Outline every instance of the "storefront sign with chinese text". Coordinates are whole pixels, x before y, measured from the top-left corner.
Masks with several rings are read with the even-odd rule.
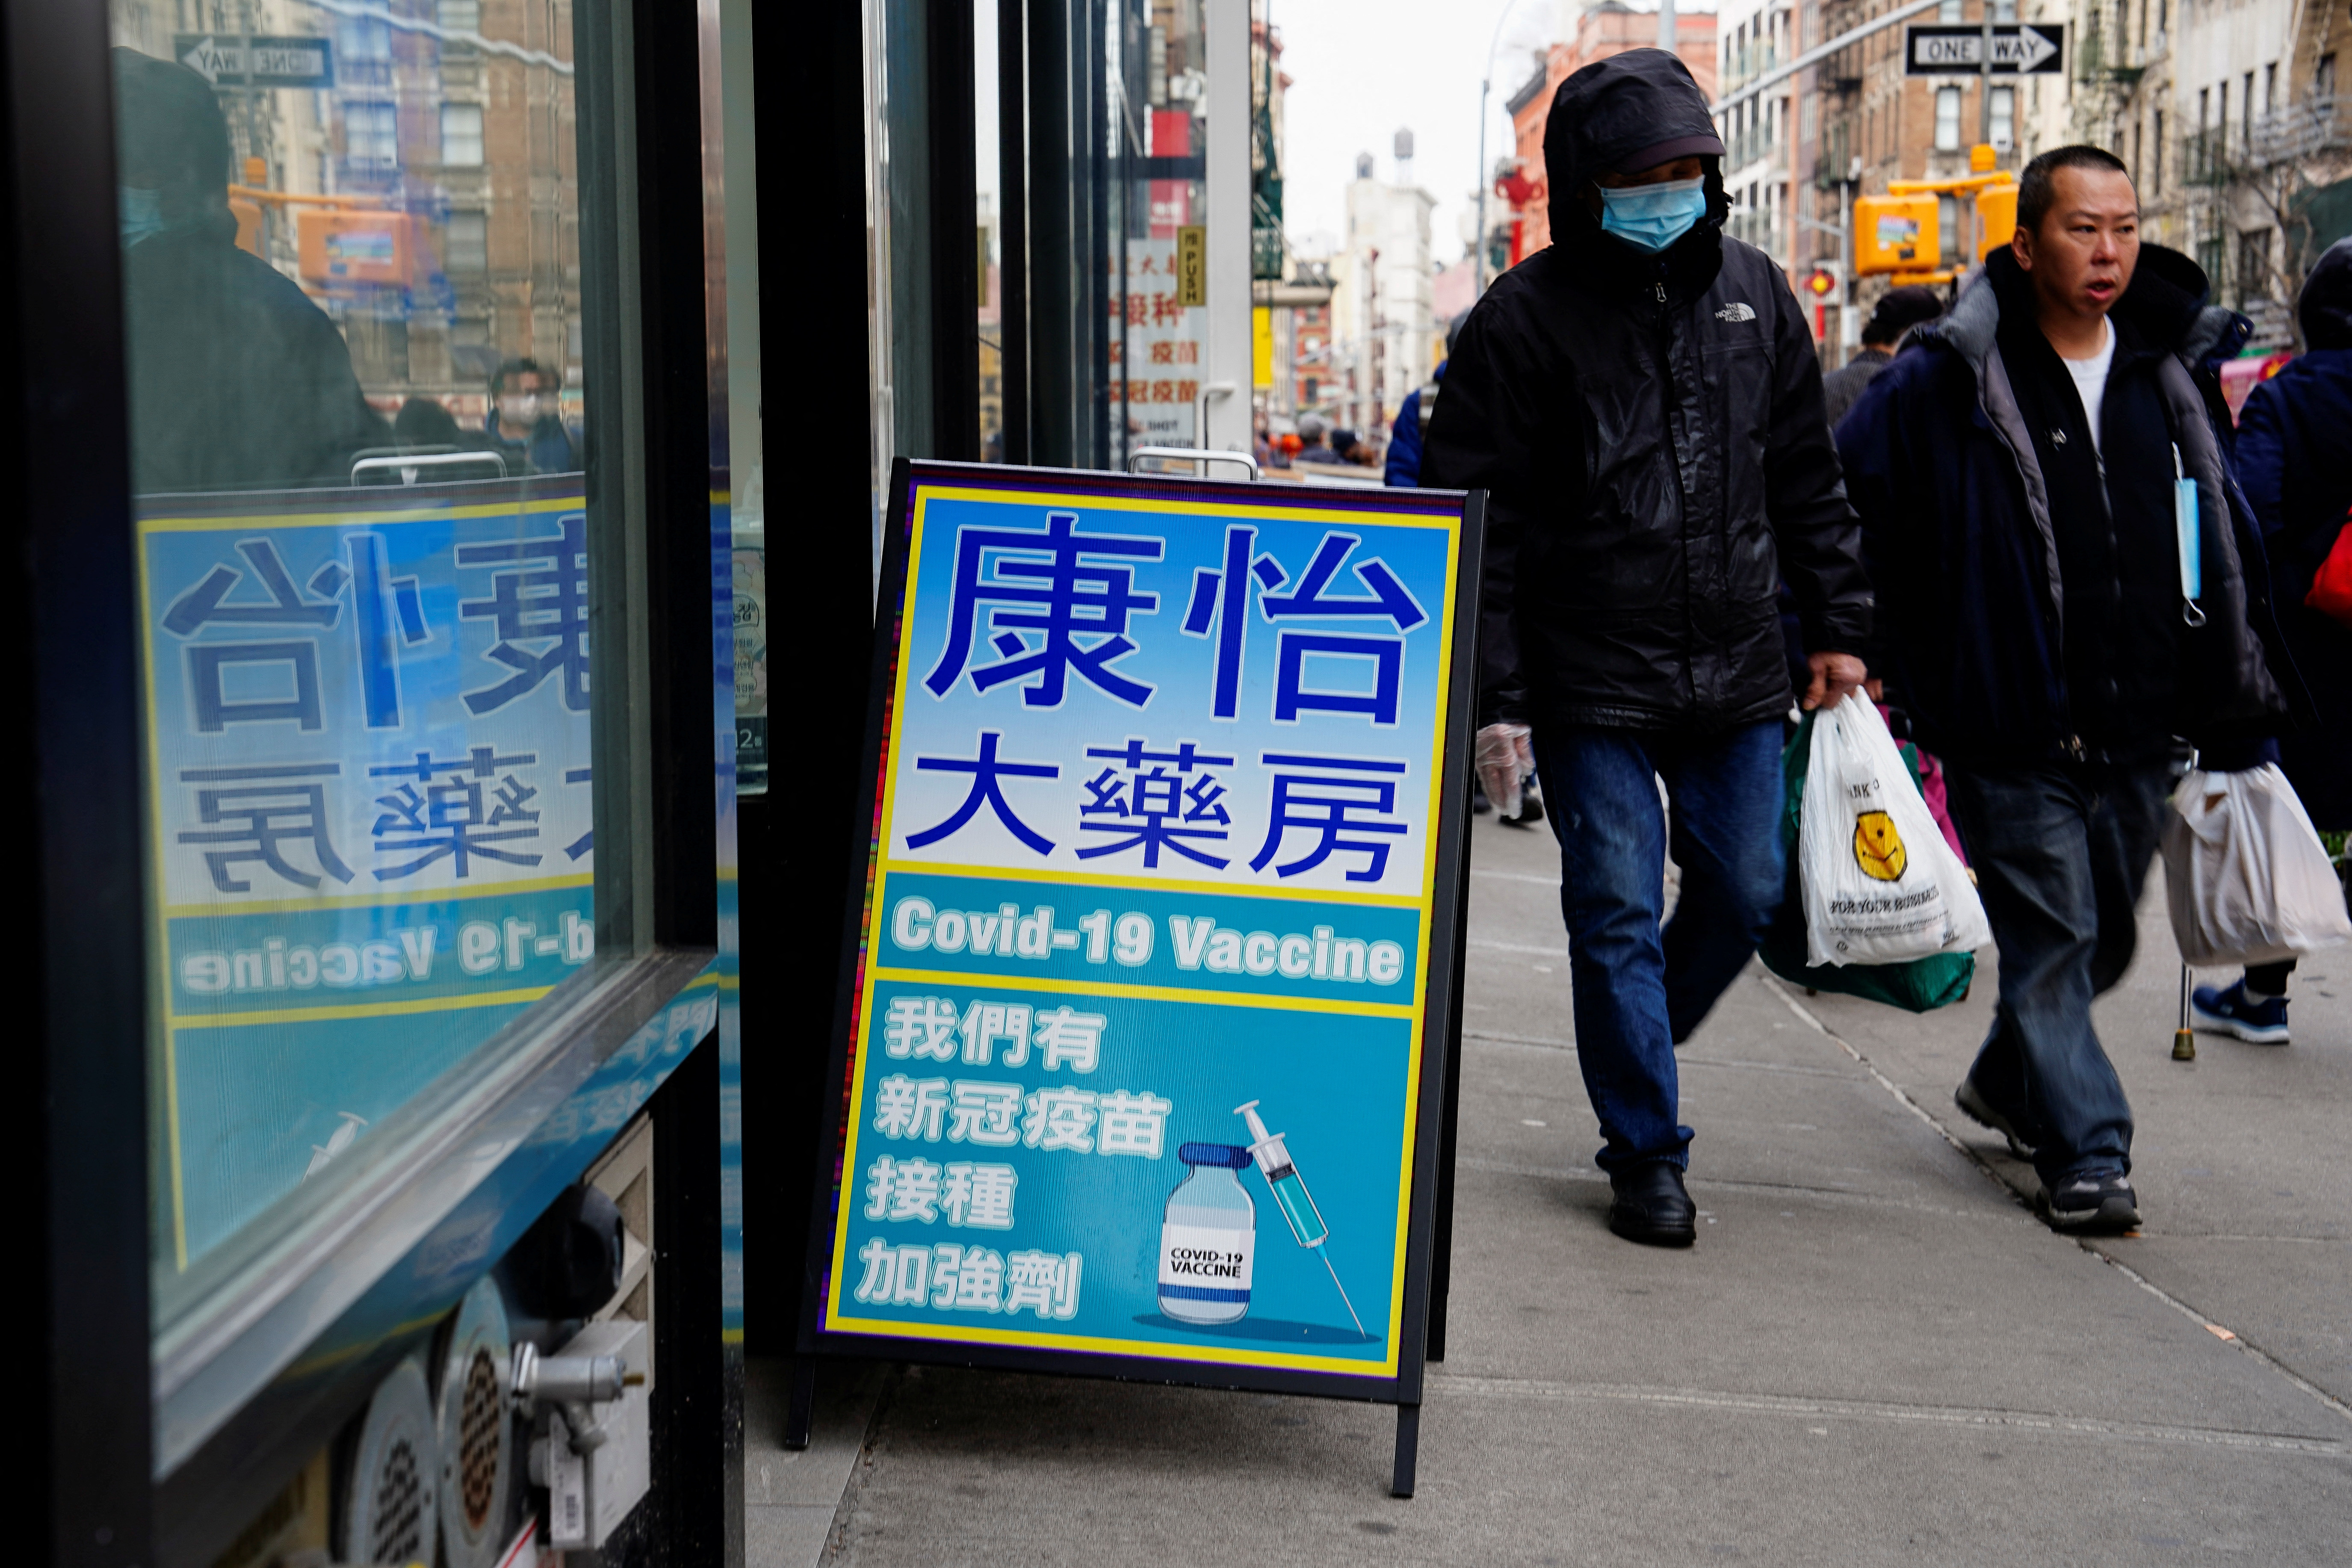
[[[1069,1355],[1152,1363],[1155,1375],[1255,1374],[1417,1383],[1436,1098],[1458,878],[1475,526],[1459,494],[1407,490],[1338,500],[1256,486],[925,464],[902,468],[880,606],[872,853],[862,891],[862,943],[839,1043],[849,1105],[814,1334],[876,1336],[1067,1370]]]
[[[147,500],[140,519],[159,984],[165,996],[168,1219],[184,1265],[322,1167],[594,953],[585,506],[578,474],[510,483]]]

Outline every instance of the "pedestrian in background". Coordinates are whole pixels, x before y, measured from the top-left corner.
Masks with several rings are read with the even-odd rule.
[[[1291,459],[1297,464],[1332,464],[1344,460],[1326,439],[1329,427],[1327,421],[1319,416],[1309,414],[1301,416],[1297,426],[1300,445]]]
[[[1427,432],[1446,372],[1447,360],[1441,359],[1427,383],[1404,397],[1393,426],[1385,457],[1384,483],[1391,488],[1417,487]],[[1449,360],[1466,312],[1454,317],[1447,325],[1444,344]]]
[[[1892,360],[1910,329],[1942,315],[1944,302],[1933,289],[1923,285],[1907,285],[1889,289],[1878,301],[1861,330],[1861,349],[1845,365],[1824,377],[1823,391],[1827,419],[1833,430],[1872,381]]]
[[[2207,304],[2208,279],[2186,256],[2139,241],[2137,195],[2124,163],[2104,150],[2078,144],[2035,157],[2020,176],[2015,235],[1967,285],[1948,318],[1915,331],[1918,345],[1882,372],[1838,431],[1879,602],[1888,695],[1909,711],[1916,737],[1948,764],[1950,798],[2000,952],[1997,1017],[1955,1100],[2034,1163],[2053,1226],[2120,1231],[2140,1219],[2130,1175],[2133,1117],[2123,1088],[2092,1026],[2091,1000],[2120,980],[2135,951],[2137,901],[2157,845],[2174,734],[2241,746],[2278,721],[2284,709],[2252,620],[2242,550],[2260,557],[2251,518],[2239,513],[2210,408],[2220,405],[2210,357],[2234,352],[2250,329],[2242,318]],[[2202,626],[2189,628],[2175,524],[2175,475],[2195,479],[2201,520]]]
[[[544,474],[579,471],[583,466],[576,434],[565,426],[560,413],[561,380],[531,359],[519,358],[503,362],[488,381],[493,407],[485,422],[485,434],[497,448],[509,455],[511,470]]]
[[[1506,756],[1529,744],[1559,846],[1579,1064],[1606,1143],[1597,1158],[1613,1187],[1611,1229],[1643,1244],[1690,1245],[1696,1218],[1683,1181],[1693,1131],[1679,1123],[1675,1046],[1690,1035],[1747,962],[1783,893],[1781,723],[1794,699],[1774,611],[1775,584],[1785,577],[1805,620],[1809,706],[1839,701],[1861,682],[1871,603],[1827,423],[1811,331],[1779,266],[1762,251],[1723,235],[1722,152],[1705,97],[1673,54],[1640,48],[1583,67],[1557,89],[1545,137],[1555,243],[1498,279],[1462,326],[1428,437],[1424,483],[1488,491],[1480,633],[1480,749]],[[1683,877],[1675,917],[1660,930],[1668,836]]]
[[[2325,829],[2352,828],[2352,629],[2304,603],[2317,569],[2336,542],[2352,508],[2352,239],[2331,246],[2306,277],[2296,310],[2307,352],[2251,391],[2240,418],[2236,448],[2240,480],[2263,531],[2280,631],[2315,710],[2315,721],[2282,733],[2277,758],[2314,823]],[[2249,966],[2240,980],[2224,988],[2198,987],[2192,1002],[2198,1023],[2256,1044],[2288,1044],[2286,989],[2294,960]]]

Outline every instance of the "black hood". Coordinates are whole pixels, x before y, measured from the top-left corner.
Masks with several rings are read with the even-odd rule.
[[[236,223],[226,204],[233,154],[226,122],[212,86],[189,67],[117,46],[111,52],[116,99],[118,161],[123,184],[145,179],[160,192],[164,220],[172,229],[201,231],[215,238],[234,238]]]
[[[2307,348],[2316,350],[2352,350],[2352,237],[2337,241],[2326,251],[2307,276],[2298,299],[2297,313]]]
[[[1672,155],[1705,153],[1719,157],[1723,151],[1705,96],[1678,57],[1658,48],[1639,48],[1617,54],[1583,68],[1564,80],[1554,96],[1543,143],[1552,207],[1577,203],[1581,191],[1600,173],[1618,170],[1621,159],[1670,143],[1687,143]]]

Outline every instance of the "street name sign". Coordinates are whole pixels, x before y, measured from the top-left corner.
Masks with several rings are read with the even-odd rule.
[[[1907,75],[1976,75],[1982,70],[1984,40],[1981,26],[1963,25],[1919,25],[1906,27],[1906,67]],[[2063,24],[2000,24],[1992,27],[1990,74],[2054,74],[2063,68]]]
[[[326,37],[308,36],[268,37],[216,34],[174,35],[173,56],[215,86],[247,86],[306,89],[330,89],[334,83],[331,42]]]
[[[896,469],[871,674],[871,719],[835,1030],[833,1133],[820,1147],[802,1350],[1329,1395],[1399,1405],[1398,1492],[1408,1495],[1427,1325],[1465,832],[1482,496],[1424,489],[1363,492],[902,460]]]

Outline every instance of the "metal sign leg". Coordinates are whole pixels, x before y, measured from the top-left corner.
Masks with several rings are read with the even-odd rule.
[[[788,1450],[800,1451],[809,1447],[813,1431],[814,1400],[818,1363],[815,1357],[806,1355],[794,1358],[790,1395],[782,1445]]]
[[[1417,1454],[1418,1426],[1421,1407],[1418,1404],[1407,1404],[1397,1406],[1397,1431],[1391,1489],[1391,1496],[1402,1499],[1411,1499],[1414,1494]]]

